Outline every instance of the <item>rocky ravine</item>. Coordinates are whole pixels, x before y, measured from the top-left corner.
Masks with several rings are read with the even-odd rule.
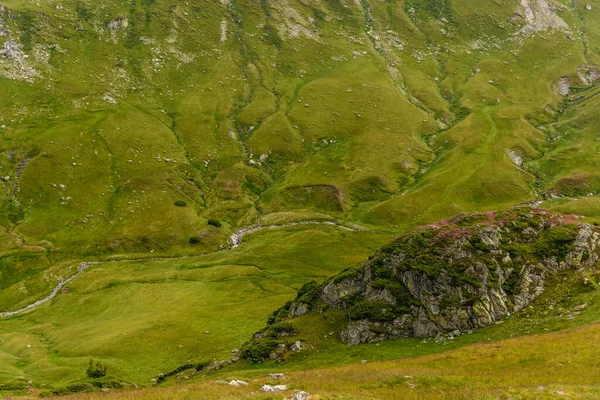
[[[522,309],[540,295],[556,276],[562,273],[579,273],[587,283],[600,257],[600,228],[578,222],[578,217],[551,213],[539,209],[520,208],[500,213],[462,214],[452,220],[444,221],[415,230],[401,236],[382,248],[360,266],[343,272],[321,284],[312,283],[304,286],[295,300],[274,313],[270,320],[273,328],[282,325],[281,321],[293,322],[293,318],[311,312],[323,312],[330,309],[344,309],[348,315],[348,324],[339,334],[343,342],[353,345],[403,337],[428,337],[447,332],[471,330],[493,324],[497,320]],[[272,337],[268,328],[254,340]]]

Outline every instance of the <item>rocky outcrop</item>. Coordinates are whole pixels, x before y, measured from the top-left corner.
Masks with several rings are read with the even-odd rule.
[[[532,33],[554,29],[559,30],[567,30],[568,26],[565,21],[558,16],[554,9],[560,5],[555,5],[546,0],[521,0],[522,12],[526,23],[521,32],[528,33]]]
[[[127,17],[124,16],[115,18],[108,23],[108,29],[112,31],[121,30],[125,30],[129,26],[129,22]]]
[[[527,306],[543,293],[548,284],[562,274],[582,272],[587,267],[594,268],[600,259],[600,229],[578,221],[578,217],[550,213],[540,209],[520,208],[500,213],[463,214],[453,219],[424,227],[405,234],[383,247],[359,267],[345,271],[321,284],[304,285],[295,301],[274,313],[270,322],[276,324],[283,320],[307,313],[333,309],[345,310],[349,316],[347,326],[338,333],[342,341],[351,345],[405,337],[430,337],[441,333],[468,331],[489,325]]]

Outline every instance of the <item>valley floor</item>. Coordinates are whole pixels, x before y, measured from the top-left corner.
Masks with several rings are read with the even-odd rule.
[[[224,370],[217,374],[166,387],[127,392],[80,395],[69,398],[76,399],[245,399],[254,398],[261,399],[290,398],[296,391],[303,390],[320,399],[526,399],[562,398],[567,399],[600,398],[600,385],[598,379],[600,372],[600,363],[597,357],[600,351],[600,324],[595,322],[587,325],[557,332],[466,346],[439,354],[395,361],[359,363],[340,367],[287,372],[285,380],[276,381],[267,377],[269,373],[278,372],[271,367],[257,370],[235,371]],[[259,391],[263,384],[285,384],[290,388],[282,394],[269,394]],[[248,386],[235,388],[217,381],[240,379],[248,381]]]

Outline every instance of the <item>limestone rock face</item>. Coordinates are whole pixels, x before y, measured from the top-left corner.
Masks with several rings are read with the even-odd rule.
[[[550,280],[562,273],[582,271],[586,268],[594,268],[600,258],[600,230],[585,223],[577,223],[577,217],[524,208],[501,213],[467,214],[407,233],[381,249],[358,268],[341,273],[315,288],[312,303],[296,301],[289,307],[289,318],[324,309],[345,309],[349,316],[348,324],[339,334],[343,342],[353,345],[403,337],[429,337],[442,333],[467,331],[490,325],[502,318],[522,309],[543,293]]]

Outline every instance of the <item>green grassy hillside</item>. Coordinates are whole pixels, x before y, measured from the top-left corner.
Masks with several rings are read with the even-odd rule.
[[[59,282],[73,275],[82,262],[96,262],[36,310],[0,319],[0,384],[22,377],[41,385],[62,385],[82,377],[90,357],[105,362],[114,376],[142,385],[163,371],[193,360],[221,358],[259,329],[270,312],[292,298],[304,282],[322,279],[356,264],[401,232],[466,211],[504,210],[520,203],[540,202],[550,210],[600,218],[600,162],[598,88],[600,53],[600,7],[577,0],[437,0],[186,0],[46,0],[2,0],[0,12],[0,313],[16,310],[48,296]],[[280,227],[246,233],[240,246],[229,251],[232,234],[256,225]]]

